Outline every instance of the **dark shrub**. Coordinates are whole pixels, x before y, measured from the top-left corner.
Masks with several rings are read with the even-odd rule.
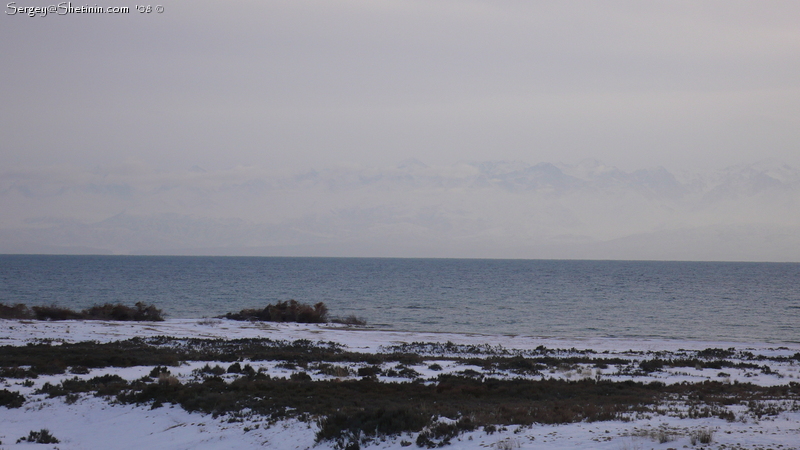
[[[252,309],[244,309],[237,313],[228,313],[223,317],[233,320],[266,321],[279,322],[314,323],[326,323],[328,311],[324,303],[320,302],[312,306],[300,303],[294,300],[288,300],[290,301],[278,302],[274,305],[269,305],[262,310]]]
[[[320,374],[331,376],[340,377],[347,377],[351,375],[350,369],[345,366],[340,366],[323,363],[318,364],[316,368]]]
[[[40,431],[36,431],[30,430],[29,436],[18,439],[17,443],[25,442],[43,444],[56,444],[61,442],[56,438],[46,429],[41,429]]]
[[[96,305],[82,312],[84,319],[125,321],[163,321],[163,312],[153,305],[147,305],[142,302],[137,302],[134,308],[119,304],[114,305],[109,303],[102,305]]]
[[[12,367],[4,367],[0,368],[0,377],[7,378],[38,378],[38,373],[32,370],[18,367],[17,365]]]
[[[311,381],[312,379],[310,375],[309,375],[305,372],[296,372],[291,375],[290,378],[293,381]]]
[[[201,373],[203,373],[218,376],[226,373],[226,370],[222,367],[218,365],[216,365],[212,367],[208,364],[204,364],[206,365],[201,368],[197,370]]]
[[[249,364],[244,364],[246,365],[242,368],[241,373],[246,375],[249,377],[255,376],[256,372],[254,368]]]
[[[363,326],[367,324],[366,320],[360,317],[353,315],[349,315],[349,316],[342,318],[337,317],[332,319],[331,318],[331,322],[336,323],[350,325],[354,325]]]
[[[157,366],[153,368],[149,374],[149,376],[153,378],[157,378],[162,374],[164,374],[169,375],[170,373],[169,369],[165,366]]]
[[[2,389],[4,390],[0,390],[0,406],[4,406],[7,408],[18,408],[22,406],[25,401],[25,397],[17,392],[13,392],[6,389]]]
[[[363,377],[370,377],[379,375],[383,372],[379,366],[368,366],[366,367],[362,367],[357,370],[358,376]]]
[[[35,306],[32,308],[34,313],[35,319],[40,320],[74,320],[83,318],[81,314],[72,310],[53,305],[51,306]]]
[[[651,360],[646,360],[639,362],[639,366],[641,370],[648,373],[656,371],[660,371],[664,365],[664,361],[658,358]]]
[[[10,306],[0,303],[0,318],[5,319],[33,319],[34,315],[32,311],[24,304],[18,304]]]
[[[430,414],[411,408],[397,408],[393,409],[371,409],[354,412],[350,414],[339,412],[334,413],[320,420],[319,427],[316,437],[317,442],[326,441],[333,441],[336,449],[358,449],[360,440],[366,443],[378,436],[387,436],[397,435],[410,430],[416,431],[421,429],[430,421]]]
[[[451,439],[459,435],[461,432],[474,430],[475,426],[469,418],[461,418],[455,423],[450,424],[446,423],[437,423],[431,426],[419,434],[416,442],[419,447],[435,448],[449,445]]]
[[[8,306],[0,303],[0,318],[13,319],[60,320],[87,320],[146,321],[164,321],[162,311],[154,306],[138,302],[134,308],[119,304],[112,304],[96,305],[88,309],[78,312],[65,308],[53,305],[49,306],[35,306],[30,309],[22,304]]]
[[[709,348],[697,352],[697,356],[703,358],[710,358],[723,359],[732,357],[734,354],[734,349],[726,349],[728,350],[717,348]]]
[[[83,366],[75,366],[70,368],[70,373],[78,375],[83,375],[88,374],[91,372],[90,371],[87,367]]]
[[[125,379],[116,374],[106,374],[106,375],[94,377],[87,381],[91,385],[104,385],[114,383],[127,383]]]

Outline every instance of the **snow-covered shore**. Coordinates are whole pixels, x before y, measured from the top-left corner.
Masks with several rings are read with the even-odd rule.
[[[679,355],[711,348],[732,349],[738,354],[766,357],[759,361],[760,371],[749,367],[726,367],[723,372],[700,367],[678,367],[647,373],[620,373],[579,365],[547,373],[545,377],[573,380],[587,377],[612,380],[657,381],[667,384],[711,380],[771,386],[800,381],[800,363],[792,357],[800,351],[800,344],[739,343],[609,339],[573,340],[516,336],[439,333],[418,333],[350,328],[343,326],[236,322],[216,319],[174,319],[156,323],[81,321],[48,322],[0,320],[0,345],[20,346],[45,340],[54,344],[90,341],[103,342],[160,336],[213,339],[263,338],[292,341],[300,339],[335,342],[354,352],[377,353],[411,343],[452,343],[450,347],[412,347],[443,358],[435,371],[428,363],[412,367],[424,380],[443,373],[482,369],[450,361],[443,352],[457,352],[465,346],[525,353],[545,346],[561,355],[578,354],[617,357],[636,362],[658,355]],[[27,399],[22,408],[0,408],[0,448],[27,448],[32,444],[15,442],[32,430],[49,429],[61,442],[46,448],[73,449],[100,448],[122,449],[133,448],[165,449],[268,448],[284,449],[333,448],[330,442],[315,443],[315,423],[287,420],[268,427],[264,423],[235,422],[183,410],[177,405],[158,408],[118,404],[89,395],[70,402],[33,393],[45,383],[55,384],[77,375],[67,373],[58,375],[42,375],[32,380],[6,378],[0,388],[22,393]],[[707,448],[800,448],[800,413],[794,405],[776,415],[754,418],[742,412],[734,422],[712,417],[697,419],[680,418],[670,414],[636,418],[630,421],[582,422],[564,425],[515,426],[490,434],[481,429],[463,434],[450,445],[453,449],[512,448],[539,449],[662,449],[692,447],[690,434],[697,430],[713,431],[713,443],[700,445]],[[129,381],[147,375],[153,367],[95,368],[83,378],[114,373]],[[289,376],[293,370],[271,361],[253,361],[251,366],[273,377]],[[180,380],[189,380],[200,366],[215,363],[190,361],[170,370]],[[376,448],[401,449],[413,436],[400,436],[371,444]],[[491,375],[502,378],[518,375],[501,371]],[[382,375],[380,381],[404,381]],[[315,379],[325,379],[328,375],[310,374]],[[659,442],[658,436],[670,436],[666,442]]]

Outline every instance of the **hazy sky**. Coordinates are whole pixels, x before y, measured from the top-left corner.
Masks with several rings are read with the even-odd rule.
[[[0,153],[0,230],[67,219],[87,225],[120,214],[166,214],[275,223],[274,216],[256,218],[249,210],[274,211],[287,220],[281,229],[335,235],[313,228],[335,216],[369,224],[378,219],[364,214],[362,193],[350,193],[346,201],[333,191],[255,194],[253,185],[281,185],[275,177],[314,169],[345,168],[355,171],[319,178],[330,187],[348,177],[364,179],[363,167],[392,167],[412,157],[436,168],[436,180],[483,180],[474,166],[453,166],[459,162],[514,161],[577,164],[589,157],[628,173],[616,178],[645,199],[656,214],[636,218],[649,225],[629,230],[631,234],[686,227],[743,225],[743,218],[756,217],[775,226],[800,225],[783,211],[800,206],[800,182],[791,170],[773,167],[771,174],[787,174],[778,197],[767,193],[771,182],[743,172],[703,183],[681,180],[680,192],[694,196],[677,207],[642,193],[668,178],[659,172],[632,176],[633,170],[663,167],[673,173],[705,171],[769,160],[800,168],[800,1],[475,1],[463,0],[165,1],[163,13],[137,13],[133,3],[105,0],[97,6],[131,6],[130,14],[76,14],[29,17],[8,5],[0,18]],[[566,222],[594,240],[612,236],[590,230],[599,215],[580,217],[580,208],[607,204],[572,193],[570,199],[503,197],[508,209],[497,209],[494,194],[481,191],[483,209],[443,191],[431,197],[383,183],[393,200],[372,193],[370,214],[381,210],[385,223],[416,210],[406,229],[390,232],[413,240],[417,229],[440,222],[419,220],[422,206],[436,212],[451,206],[449,221],[463,225],[464,249],[476,233],[500,239],[510,248],[539,232],[524,225],[543,211],[576,216]],[[739,191],[746,201],[722,205],[714,189]],[[621,194],[608,202],[644,211]],[[514,206],[522,201],[543,207],[523,214]],[[49,6],[46,1],[19,0],[14,6]],[[492,187],[507,192],[514,183],[495,179]],[[416,190],[435,175],[418,171]],[[614,228],[614,205],[602,219]],[[768,198],[771,213],[753,213]],[[377,243],[390,231],[371,229]],[[183,173],[191,169],[210,174],[205,178]],[[449,171],[464,169],[470,173],[456,179]],[[559,225],[551,225],[549,235],[560,235]],[[451,236],[449,229],[440,228],[435,236]],[[525,173],[535,178],[548,170],[531,171]],[[17,233],[4,242],[23,242]],[[64,234],[59,243],[78,239]],[[707,209],[711,197],[718,210]],[[304,233],[291,242],[304,242]]]
[[[257,166],[292,170],[346,163],[373,164],[413,157],[434,164],[486,159],[577,162],[589,156],[624,169],[662,165],[668,168],[716,167],[773,157],[800,166],[800,4],[795,1],[614,1],[592,2],[494,1],[206,1],[165,2],[163,13],[98,14],[28,17],[6,8],[0,22],[0,84],[2,88],[0,165],[10,167],[67,163],[82,166],[137,160],[157,168]],[[47,2],[22,0],[17,6],[47,6]],[[98,6],[134,4],[106,1]]]

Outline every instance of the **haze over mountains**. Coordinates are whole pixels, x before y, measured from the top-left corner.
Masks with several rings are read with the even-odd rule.
[[[157,171],[134,162],[91,170],[69,167],[7,171],[0,176],[0,253],[72,253],[333,256],[462,257],[784,261],[800,261],[800,171],[780,162],[768,161],[706,173],[672,173],[659,166],[627,172],[591,159],[575,164],[531,163],[516,161],[462,162],[447,166],[430,166],[412,158],[390,167],[343,166],[279,176],[253,166],[219,170],[195,166],[180,172]]]

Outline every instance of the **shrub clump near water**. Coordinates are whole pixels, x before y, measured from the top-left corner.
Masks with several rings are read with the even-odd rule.
[[[228,313],[223,317],[231,320],[250,321],[289,322],[306,323],[326,323],[328,320],[328,310],[326,306],[323,302],[319,302],[312,306],[307,304],[300,303],[293,299],[288,301],[278,302],[273,305],[271,304],[262,309],[244,309],[237,313]]]
[[[76,311],[66,308],[53,305],[49,306],[34,306],[30,308],[24,304],[8,305],[0,303],[0,318],[9,319],[48,320],[52,321],[65,320],[103,320],[126,321],[163,321],[163,311],[152,305],[147,305],[142,302],[137,302],[133,308],[122,304],[114,304],[108,303],[101,305],[96,305],[81,311]]]
[[[32,319],[33,315],[30,309],[24,304],[8,305],[0,303],[0,318],[7,319]]]
[[[153,305],[147,305],[142,302],[137,302],[133,308],[120,304],[113,305],[108,303],[100,306],[94,306],[82,312],[89,319],[107,320],[128,321],[163,321],[163,312]]]

